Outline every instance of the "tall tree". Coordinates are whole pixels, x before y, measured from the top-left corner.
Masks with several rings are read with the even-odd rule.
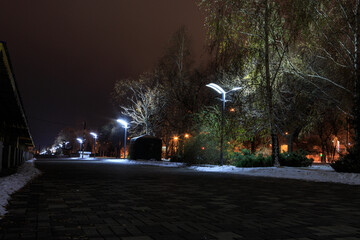
[[[307,44],[303,46],[303,61],[307,62],[307,66],[298,67],[295,61],[293,65],[295,71],[298,75],[311,82],[313,86],[320,89],[319,82],[327,87],[321,89],[323,95],[327,95],[337,109],[353,119],[355,134],[355,147],[359,150],[360,138],[360,88],[359,84],[360,72],[359,52],[360,12],[360,0],[321,0],[319,1],[314,1],[316,13],[311,31],[309,32]]]
[[[217,52],[216,56],[229,53],[233,50],[237,51],[236,56],[241,56],[242,62],[239,63],[250,65],[249,74],[250,78],[260,89],[262,96],[263,107],[265,107],[266,117],[270,131],[272,146],[272,156],[276,165],[279,165],[279,145],[277,136],[278,132],[275,119],[275,113],[274,106],[276,99],[274,95],[274,91],[281,76],[285,71],[284,57],[288,52],[290,46],[295,43],[300,31],[306,26],[310,18],[308,13],[311,13],[310,9],[312,4],[310,0],[294,0],[290,1],[272,0],[251,1],[239,0],[226,0],[222,1],[210,0],[202,0],[200,4],[205,8],[207,14],[206,21],[209,31],[209,39],[212,44],[212,49]],[[232,65],[236,64],[239,65],[237,60],[235,63],[230,61]],[[232,56],[225,55],[228,58]]]

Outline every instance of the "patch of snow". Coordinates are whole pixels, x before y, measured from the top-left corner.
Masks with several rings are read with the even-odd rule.
[[[0,180],[0,220],[2,216],[6,214],[6,210],[5,208],[8,203],[9,198],[10,200],[10,195],[22,188],[24,186],[25,186],[28,181],[40,174],[40,171],[36,168],[34,166],[33,160],[30,160],[21,165],[18,169],[17,173],[11,175],[6,177],[1,177]]]
[[[336,172],[329,166],[325,165],[319,166],[320,165],[315,165],[310,167],[272,167],[250,168],[239,168],[232,166],[193,166],[189,168],[197,171],[216,172],[239,174],[251,176],[271,177],[278,178],[283,178],[303,180],[309,181],[326,182],[340,183],[354,185],[360,185],[360,173],[342,173]]]
[[[165,161],[147,160],[137,160],[119,159],[106,159],[108,160],[103,160],[103,162],[116,163],[130,165],[148,165],[155,166],[174,167],[181,167],[186,165],[184,163],[174,162]]]
[[[300,180],[322,182],[329,182],[356,185],[360,185],[360,173],[342,173],[336,172],[328,165],[315,165],[308,167],[264,167],[242,168],[226,165],[222,166],[210,165],[202,165],[186,167],[184,163],[161,161],[133,160],[121,159],[109,159],[104,161],[106,162],[133,165],[137,164],[146,165],[170,167],[185,167],[192,170],[199,171],[212,172],[225,173],[238,174],[250,176],[255,176],[279,178],[295,179]]]

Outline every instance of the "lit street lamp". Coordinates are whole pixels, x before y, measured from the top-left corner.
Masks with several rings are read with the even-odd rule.
[[[80,152],[82,148],[83,139],[79,138],[75,139],[80,143]],[[83,152],[81,157],[82,159],[83,157]]]
[[[127,137],[126,139],[127,132],[128,124],[125,120],[119,119],[116,121],[121,124],[123,127],[125,132],[124,135],[124,159],[126,159],[126,143]]]
[[[98,137],[96,133],[92,132],[89,133],[94,137],[94,158],[96,158],[96,141],[97,137]]]
[[[239,90],[242,88],[240,87],[236,87],[232,89],[229,91],[225,92],[223,88],[222,88],[218,85],[214,83],[209,83],[211,84],[207,84],[206,86],[211,88],[217,92],[217,93],[222,94],[222,111],[221,130],[221,137],[220,156],[220,165],[223,165],[223,135],[224,121],[225,103],[227,101],[226,98],[226,94],[231,92],[234,91]]]

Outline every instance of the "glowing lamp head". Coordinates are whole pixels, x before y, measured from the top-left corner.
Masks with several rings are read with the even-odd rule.
[[[117,119],[117,122],[123,125],[124,128],[128,128],[128,122],[124,121],[126,120],[121,119]]]
[[[232,91],[236,91],[241,89],[241,87],[236,87],[231,90]]]
[[[90,134],[96,139],[98,137],[96,133],[92,132]]]
[[[222,88],[218,85],[214,83],[209,83],[211,84],[207,84],[206,86],[213,89],[214,90],[220,94],[225,94],[226,92],[222,89],[224,88]]]
[[[179,139],[176,135],[173,139],[176,141]]]
[[[191,136],[189,134],[185,134],[184,136],[185,138],[189,138]]]
[[[82,144],[83,143],[83,139],[79,138],[75,139],[80,143]]]

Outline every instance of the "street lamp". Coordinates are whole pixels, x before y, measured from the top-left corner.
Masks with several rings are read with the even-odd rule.
[[[94,137],[94,158],[96,158],[96,141],[97,137],[98,137],[96,133],[92,132],[89,133]]]
[[[240,87],[236,87],[232,89],[229,91],[225,92],[223,88],[222,88],[218,85],[214,83],[212,83],[205,85],[210,88],[211,88],[217,92],[217,93],[222,94],[222,111],[221,130],[221,137],[220,156],[220,165],[223,165],[223,138],[224,118],[225,106],[226,98],[226,94],[231,92],[234,91],[239,90],[242,88]]]
[[[80,143],[80,152],[82,148],[83,139],[79,138],[75,139]],[[83,157],[83,153],[81,157],[82,159]]]
[[[121,124],[123,127],[125,132],[124,137],[124,160],[126,157],[126,137],[128,125],[128,122],[124,121],[126,120],[121,119],[117,119],[117,122]]]

